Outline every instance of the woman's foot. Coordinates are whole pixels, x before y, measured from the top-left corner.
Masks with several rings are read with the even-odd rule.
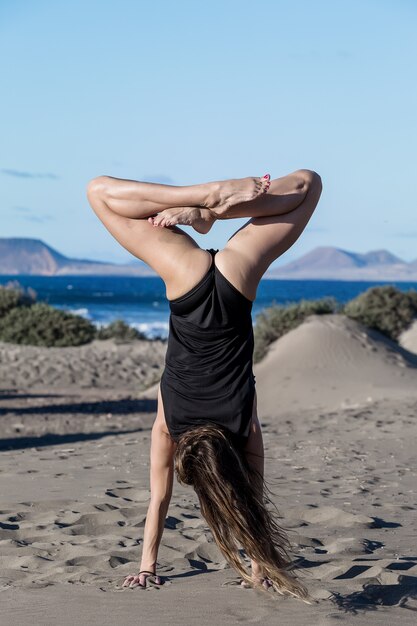
[[[261,178],[250,178],[236,179],[207,184],[211,188],[203,206],[180,207],[168,208],[160,212],[155,216],[149,217],[148,221],[154,226],[171,227],[177,225],[189,225],[201,234],[206,234],[211,228],[215,220],[222,216],[228,208],[236,204],[252,200],[258,196],[268,191],[270,184],[270,175],[266,174]]]
[[[148,579],[152,582],[157,585],[162,585],[163,582],[161,577],[151,572],[151,571],[144,570],[135,575],[129,575],[126,577],[122,587],[126,587],[133,588],[137,587],[146,588]]]
[[[220,215],[233,205],[252,200],[264,193],[268,191],[270,184],[270,174],[265,174],[262,178],[258,177],[248,177],[240,179],[234,179],[212,183],[212,189],[209,193],[206,202],[204,206],[214,211],[215,213]]]
[[[192,226],[195,230],[201,234],[207,234],[216,220],[216,216],[207,208],[195,207],[176,207],[166,209],[157,214],[155,217],[149,217],[148,220],[153,226],[170,227],[177,225],[185,225]]]

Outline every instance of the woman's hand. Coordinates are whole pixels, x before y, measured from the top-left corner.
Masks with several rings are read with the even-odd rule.
[[[131,575],[127,576],[122,586],[125,587],[133,588],[137,587],[146,588],[148,582],[153,585],[154,584],[158,586],[164,584],[163,579],[159,576],[149,571],[142,571],[135,575]]]

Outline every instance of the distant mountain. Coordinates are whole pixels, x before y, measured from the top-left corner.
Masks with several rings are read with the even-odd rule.
[[[68,258],[38,239],[22,238],[0,238],[0,275],[17,275],[22,274],[51,276],[56,275],[121,275],[154,276],[155,272],[143,262],[138,260],[134,264],[114,264],[91,260]]]
[[[389,264],[404,264],[405,262],[388,251],[384,250],[378,250],[376,251],[372,251],[365,254],[355,254],[359,259],[363,259],[366,265],[377,264],[382,264],[380,265]]]
[[[298,259],[278,268],[270,268],[266,274],[265,278],[306,279],[398,281],[417,281],[417,260],[407,263],[385,250],[378,250],[365,253],[357,253],[332,247],[319,247]],[[134,259],[125,264],[115,264],[92,260],[66,257],[39,239],[21,238],[0,238],[0,275],[17,275],[22,274],[51,276],[58,275],[108,275],[131,276],[155,276],[156,274],[150,267],[140,260]]]
[[[272,268],[266,273],[265,278],[349,280],[382,281],[390,280],[397,281],[417,281],[417,260],[412,263],[408,263],[397,257],[388,251],[382,250],[371,251],[367,253],[358,253],[333,247],[318,247],[300,258],[278,268]]]

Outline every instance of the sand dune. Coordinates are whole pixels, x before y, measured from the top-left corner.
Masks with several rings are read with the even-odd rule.
[[[400,345],[405,349],[417,355],[417,320],[415,320],[408,329],[401,334],[399,340]]]
[[[365,404],[378,399],[417,392],[417,357],[377,332],[368,329],[350,319],[340,315],[310,316],[302,325],[273,342],[267,355],[254,369],[257,381],[260,414],[266,416],[290,410],[313,408],[338,408]]]

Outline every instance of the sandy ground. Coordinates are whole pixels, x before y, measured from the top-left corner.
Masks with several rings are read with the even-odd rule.
[[[138,392],[158,381],[162,373],[167,342],[159,341],[137,341],[129,343],[116,344],[113,340],[96,340],[88,344],[77,347],[49,348],[8,344],[0,342],[0,388],[12,387],[47,391],[59,389],[120,389]]]
[[[4,357],[12,350],[18,364],[41,358],[34,348],[0,345],[0,496],[0,582],[2,618],[7,625],[30,623],[44,625],[176,624],[251,623],[294,625],[345,623],[350,624],[416,624],[417,603],[416,495],[417,355],[340,316],[313,317],[274,344],[266,358],[255,367],[259,412],[264,434],[267,479],[294,546],[294,553],[302,568],[303,578],[318,603],[310,607],[299,601],[236,586],[237,576],[224,560],[200,514],[197,498],[192,489],[175,484],[158,559],[158,572],[166,578],[164,586],[130,590],[120,588],[124,576],[137,568],[149,495],[149,457],[150,429],[155,416],[157,384],[143,392],[119,377],[113,385],[92,387],[64,383],[62,348],[50,353],[50,367],[54,367],[61,385],[27,384],[27,374]],[[163,360],[163,348],[154,356],[155,372]],[[88,365],[100,380],[99,360]],[[114,348],[114,360],[119,360],[118,347]]]

